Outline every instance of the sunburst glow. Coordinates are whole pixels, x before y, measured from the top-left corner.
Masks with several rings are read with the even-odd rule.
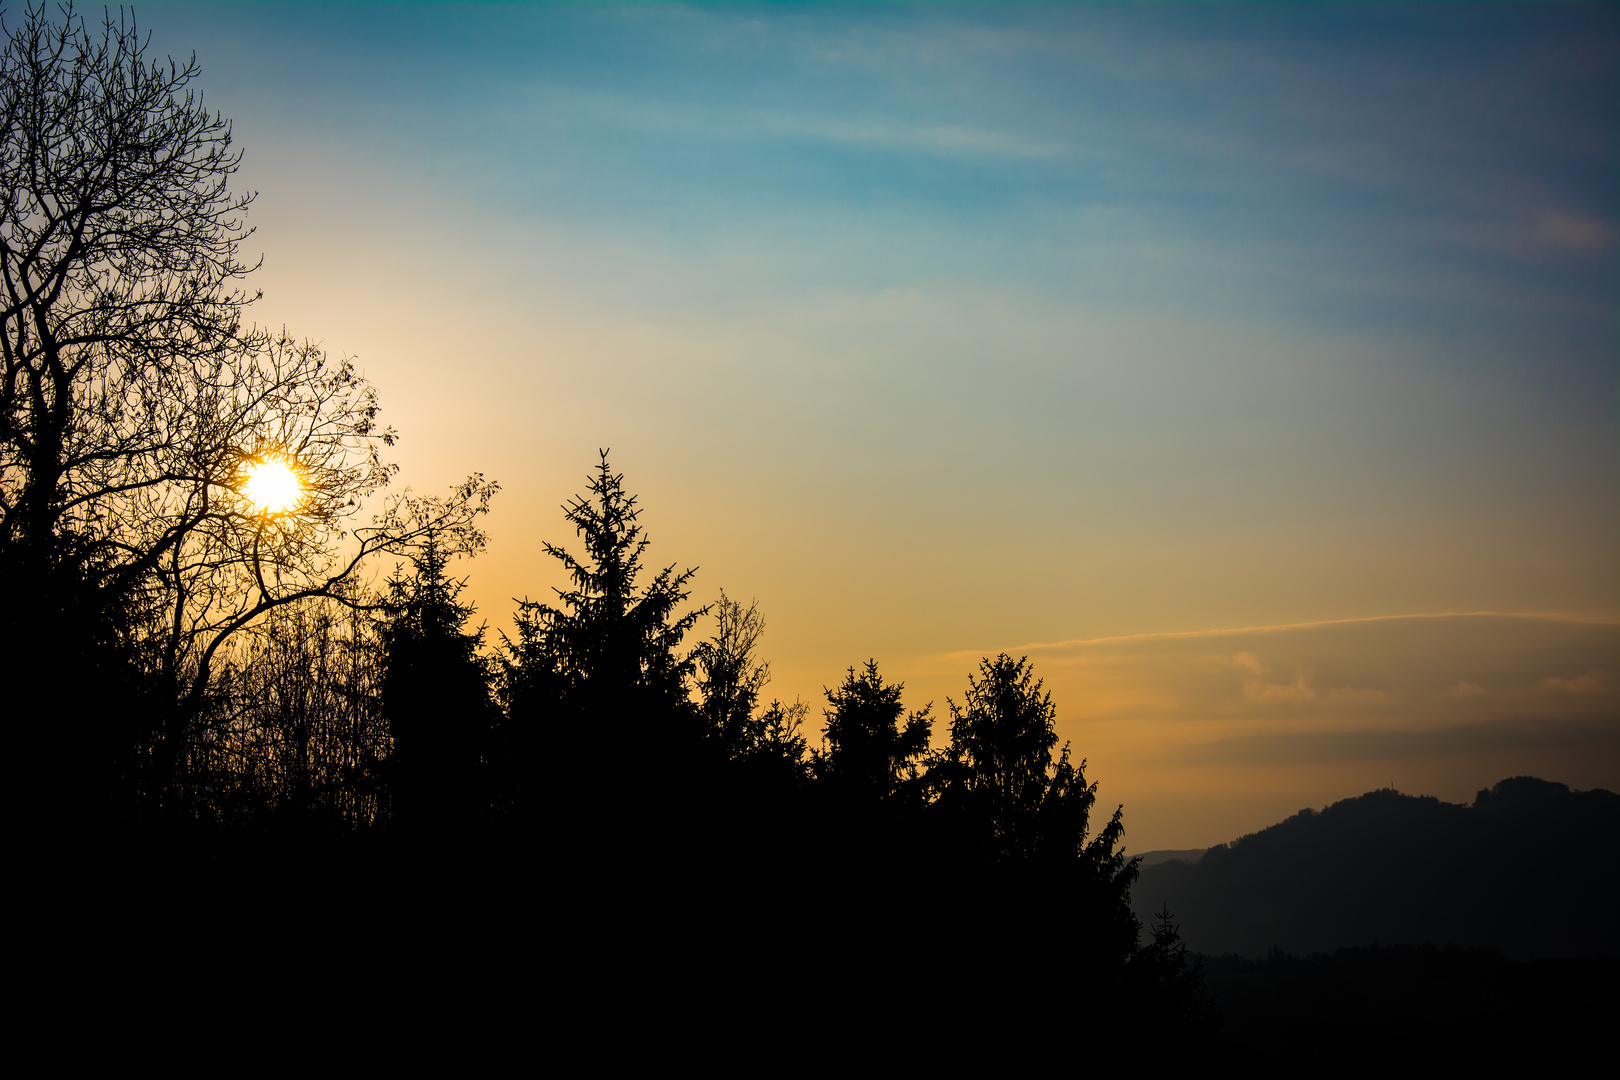
[[[246,489],[248,498],[265,513],[278,514],[292,509],[302,497],[303,489],[301,481],[289,465],[283,460],[271,458],[255,463],[250,469]]]

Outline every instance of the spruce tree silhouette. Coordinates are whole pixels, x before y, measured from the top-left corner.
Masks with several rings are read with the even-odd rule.
[[[1191,956],[1169,909],[1165,902],[1150,925],[1151,941],[1139,948],[1131,960],[1130,973],[1134,991],[1151,1001],[1159,1026],[1160,1039],[1171,1045],[1214,1035],[1219,1027],[1218,1011],[1214,1000],[1205,987],[1201,959]]]
[[[949,699],[951,745],[936,771],[936,782],[942,789],[942,811],[960,817],[965,841],[991,863],[1023,863],[1034,857],[1039,842],[1042,811],[1047,805],[1053,764],[1051,752],[1056,743],[1055,708],[1026,661],[1002,655],[981,661],[978,679],[971,675],[963,706]]]
[[[1096,785],[1086,783],[1083,761],[1076,766],[1066,745],[1056,757],[1055,707],[1027,660],[1002,655],[982,660],[961,704],[949,700],[951,743],[930,768],[936,848],[959,867],[961,890],[953,901],[959,915],[946,932],[965,970],[964,983],[1008,988],[1005,992],[978,1000],[992,1027],[1010,1028],[1073,1011],[1116,1013],[1126,1005],[1112,996],[1124,985],[1140,929],[1130,906],[1130,889],[1138,869],[1122,852],[1122,807],[1092,836],[1089,819],[1096,802]],[[1029,931],[1059,916],[1066,928],[1061,968],[1043,951],[1032,947]]]
[[[838,795],[854,803],[921,802],[926,791],[918,767],[924,760],[931,735],[931,705],[906,715],[901,699],[903,683],[885,685],[874,659],[869,659],[859,674],[851,667],[839,689],[825,691],[830,707],[825,710],[824,747],[815,753],[812,766],[815,777]]]
[[[585,543],[582,559],[548,542],[544,549],[567,569],[571,586],[557,591],[557,605],[521,600],[516,618],[517,641],[504,641],[504,689],[513,744],[540,766],[540,779],[527,790],[552,804],[548,809],[576,839],[597,844],[609,842],[597,830],[651,829],[660,822],[646,813],[649,802],[668,801],[672,780],[690,768],[702,742],[701,721],[687,691],[694,663],[677,652],[684,636],[708,608],[675,615],[697,570],[665,567],[642,587],[643,556],[650,543],[637,521],[641,512],[603,451],[587,497],[577,497],[564,506],[564,515]],[[527,813],[541,811],[532,798]]]
[[[490,691],[488,663],[479,655],[483,632],[463,629],[475,610],[457,599],[465,583],[446,576],[447,557],[436,543],[429,543],[410,574],[398,570],[388,583],[389,618],[381,632],[383,651],[382,709],[394,741],[391,772],[394,819],[404,833],[421,836],[464,834],[488,814],[490,799],[486,766],[491,750],[496,714]]]
[[[942,814],[959,833],[961,844],[988,863],[1065,880],[1085,879],[1112,892],[1127,890],[1136,873],[1117,848],[1123,837],[1122,807],[1095,837],[1088,836],[1097,787],[1084,781],[1085,762],[1075,765],[1066,744],[1055,761],[1051,752],[1057,743],[1055,707],[1027,660],[1002,655],[982,660],[961,705],[949,700],[951,744],[931,774],[940,796]]]

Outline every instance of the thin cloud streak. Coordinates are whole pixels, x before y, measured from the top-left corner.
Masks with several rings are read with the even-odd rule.
[[[1144,849],[1217,842],[1267,824],[1296,804],[1317,805],[1388,785],[1459,801],[1512,774],[1550,775],[1576,787],[1620,787],[1620,620],[1584,614],[1496,611],[1414,613],[1088,638],[1010,650],[1031,657],[1058,707],[1059,733],[1090,759],[1110,801],[1123,802],[1132,814],[1133,843]],[[956,652],[933,657],[927,668],[936,685],[952,686],[979,654]]]
[[[1620,626],[1620,621],[1580,614],[1561,613],[1480,611],[1453,612],[1415,613],[1343,618],[1284,624],[1184,631],[1154,632],[1052,642],[1036,642],[998,650],[1009,655],[1090,646],[1164,640],[1205,638],[1253,634],[1264,634],[1368,623],[1471,618],[1527,619],[1550,622],[1563,622],[1579,625]],[[956,660],[984,655],[983,650],[960,650],[937,656],[939,660]]]

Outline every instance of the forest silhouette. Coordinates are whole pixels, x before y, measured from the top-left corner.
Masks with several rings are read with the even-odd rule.
[[[97,947],[116,951],[146,937],[207,938],[219,907],[252,913],[257,932],[302,947],[342,912],[351,969],[421,972],[465,951],[484,975],[510,956],[536,957],[581,1026],[631,1024],[636,1039],[718,1040],[729,1048],[798,1043],[806,1014],[822,1017],[810,1055],[867,1045],[898,1053],[1068,1064],[1087,1042],[1221,1053],[1215,1003],[1168,907],[1142,919],[1131,906],[1139,865],[1124,854],[1124,808],[1100,808],[1083,759],[1058,742],[1055,705],[1026,658],[984,657],[944,716],[910,702],[874,658],[852,664],[819,702],[768,700],[761,610],[727,595],[694,605],[696,570],[656,564],[638,503],[604,451],[562,518],[573,539],[544,547],[567,577],[551,599],[518,601],[512,634],[491,639],[466,601],[457,561],[485,545],[480,522],[497,488],[477,473],[439,498],[390,493],[395,474],[374,390],[352,362],[287,334],[249,326],[243,215],[252,200],[229,189],[240,160],[228,121],[202,108],[195,65],[151,58],[131,17],[29,8],[5,33],[0,422],[0,650],[22,691],[8,703],[17,824],[27,857]],[[283,463],[302,486],[282,509],[253,497],[253,475],[268,462]],[[923,1037],[944,1019],[949,1039]]]

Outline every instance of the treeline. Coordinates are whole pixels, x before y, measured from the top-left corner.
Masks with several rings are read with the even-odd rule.
[[[600,799],[605,784],[620,792],[613,803],[668,799],[676,789],[719,785],[771,798],[794,792],[897,822],[925,816],[956,833],[951,845],[988,864],[1031,870],[1082,861],[1112,880],[1124,872],[1121,813],[1088,838],[1095,791],[1066,746],[1056,753],[1055,708],[1027,662],[998,655],[969,676],[963,702],[949,702],[948,747],[933,750],[933,706],[909,711],[874,659],[850,669],[826,697],[818,746],[811,747],[807,703],[764,699],[770,667],[759,655],[764,617],[723,593],[714,604],[685,611],[694,571],[648,570],[639,510],[604,454],[586,496],[563,508],[584,547],[581,556],[547,543],[573,581],[552,603],[520,602],[515,637],[489,641],[451,568],[451,557],[432,538],[372,594],[355,587],[285,605],[239,632],[214,660],[197,721],[164,789],[151,762],[162,715],[163,673],[143,664],[142,634],[161,634],[162,626],[126,628],[130,639],[97,661],[98,680],[120,687],[120,719],[103,733],[125,789],[119,803],[133,819],[181,818],[228,832],[270,829],[389,830],[419,837],[530,820]],[[687,639],[707,616],[715,632],[691,646]]]
[[[709,607],[687,609],[694,571],[651,567],[638,505],[604,454],[585,494],[563,508],[581,549],[546,545],[571,578],[551,603],[522,602],[514,636],[488,641],[445,552],[432,540],[370,595],[358,589],[283,606],[238,635],[216,661],[193,733],[171,769],[154,765],[166,684],[138,646],[110,648],[95,676],[124,695],[116,724],[101,725],[121,791],[104,802],[109,833],[196,845],[298,845],[305,851],[364,842],[413,859],[476,849],[484,859],[536,859],[536,872],[581,885],[579,919],[660,920],[666,934],[738,943],[765,932],[786,897],[816,912],[841,979],[887,968],[894,953],[952,942],[952,984],[988,1025],[1073,1021],[1084,1010],[1124,1022],[1139,1008],[1184,1037],[1211,1033],[1212,1005],[1168,915],[1144,932],[1130,905],[1137,866],[1123,855],[1121,809],[1092,829],[1097,790],[1055,732],[1055,705],[1026,660],[986,657],[949,710],[937,749],[931,707],[910,709],[874,660],[849,669],[823,701],[817,726],[806,703],[768,699],[760,612],[723,594]],[[706,616],[713,633],[689,645]],[[898,1006],[879,997],[864,1006],[879,1011]],[[768,964],[754,978],[780,977]]]
[[[901,684],[885,680],[875,659],[849,669],[827,696],[815,726],[807,703],[766,699],[770,668],[760,655],[763,615],[725,595],[706,607],[687,609],[694,570],[650,569],[639,509],[604,453],[586,494],[563,508],[584,550],[546,544],[572,580],[550,603],[521,601],[514,636],[488,640],[452,571],[451,556],[432,537],[373,593],[356,586],[278,607],[237,633],[213,659],[196,720],[166,768],[155,761],[174,683],[152,659],[163,622],[125,624],[84,668],[95,705],[96,756],[110,761],[114,788],[103,821],[112,829],[182,822],[220,832],[384,832],[424,838],[568,819],[584,832],[628,828],[649,805],[720,806],[741,798],[793,814],[805,807],[850,834],[840,844],[871,847],[892,834],[923,838],[965,862],[1023,876],[1078,875],[1102,884],[1116,904],[1135,875],[1119,850],[1123,829],[1120,809],[1091,834],[1096,789],[1056,736],[1053,703],[1025,659],[985,658],[946,718],[947,745],[936,749],[933,707],[907,709]],[[713,618],[713,633],[689,644],[703,619]]]

